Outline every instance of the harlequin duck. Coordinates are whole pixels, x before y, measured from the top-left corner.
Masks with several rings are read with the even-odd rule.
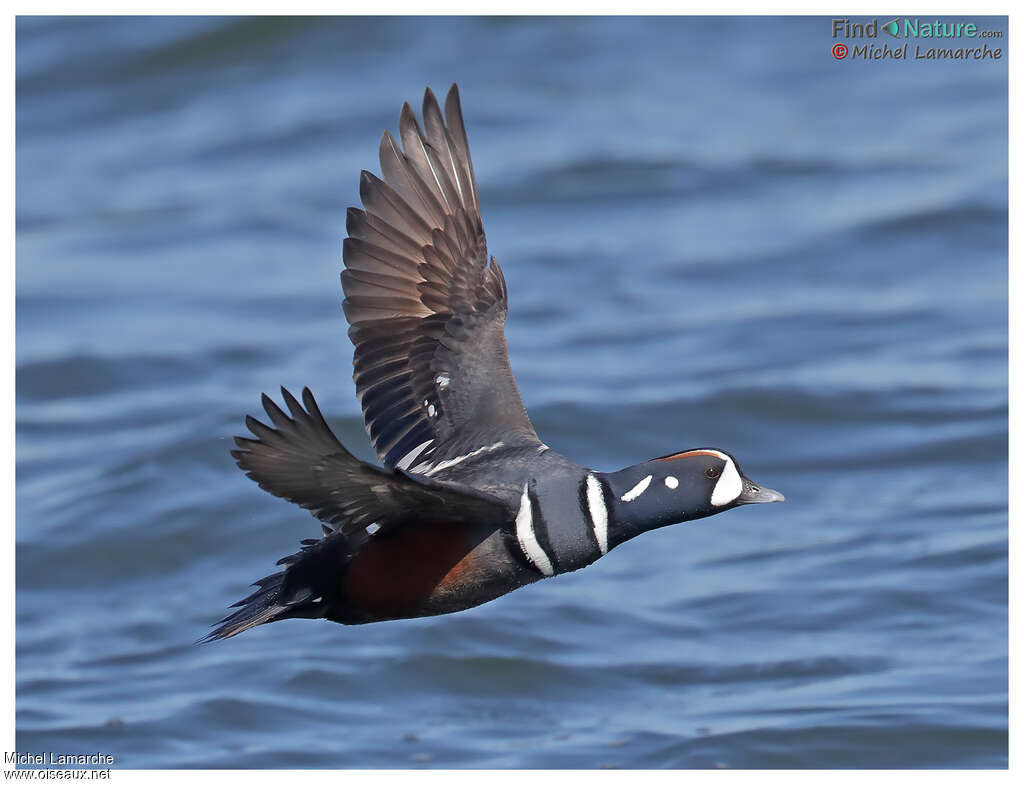
[[[731,455],[718,449],[690,449],[610,473],[587,469],[542,444],[525,411],[509,365],[503,327],[507,312],[506,284],[496,259],[488,256],[475,179],[456,85],[451,85],[443,112],[429,87],[424,94],[421,127],[407,102],[399,118],[401,145],[386,131],[379,146],[383,180],[363,170],[359,186],[364,210],[349,208],[341,278],[354,353],[354,379],[367,431],[383,467],[359,461],[336,439],[307,388],[300,401],[282,388],[285,411],[264,394],[263,403],[270,425],[247,416],[246,423],[254,438],[238,437],[233,455],[241,469],[265,490],[306,508],[322,522],[323,537],[303,541],[302,550],[277,562],[285,568],[256,582],[254,591],[203,640],[226,638],[261,624],[288,618],[324,618],[347,625],[448,613],[482,604],[542,578],[580,569],[641,532],[722,512],[743,504],[783,501],[782,494],[751,482]]]

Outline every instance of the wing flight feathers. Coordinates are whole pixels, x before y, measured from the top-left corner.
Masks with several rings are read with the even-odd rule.
[[[399,120],[399,141],[385,131],[379,149],[382,179],[364,170],[359,183],[363,209],[349,209],[342,278],[345,311],[355,349],[354,378],[368,433],[380,459],[389,466],[409,466],[405,461],[415,450],[418,465],[453,457],[453,452],[485,446],[476,442],[499,435],[505,443],[540,443],[526,413],[509,366],[504,333],[508,294],[498,262],[488,256],[475,179],[457,87],[452,85],[442,110],[431,89],[425,90],[421,127],[408,103],[403,106]]]

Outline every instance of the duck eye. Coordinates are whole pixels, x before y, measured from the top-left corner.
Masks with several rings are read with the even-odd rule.
[[[721,469],[717,467],[707,467],[704,472],[705,476],[710,479],[714,479],[718,477],[721,473]]]

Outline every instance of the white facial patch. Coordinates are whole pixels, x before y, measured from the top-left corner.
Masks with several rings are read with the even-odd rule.
[[[723,506],[732,502],[740,495],[743,489],[743,483],[732,459],[725,455],[721,455],[725,463],[722,473],[715,485],[710,501],[713,506]]]
[[[679,483],[677,478],[673,476],[666,476],[664,480],[665,486],[670,489],[674,491],[678,487]]]
[[[622,496],[621,499],[624,502],[630,502],[636,499],[646,491],[652,480],[653,475],[648,475],[644,478]]]

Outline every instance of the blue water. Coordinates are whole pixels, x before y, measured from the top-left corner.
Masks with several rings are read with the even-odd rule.
[[[17,750],[113,753],[116,767],[1003,767],[1007,765],[1007,61],[835,61],[829,19],[88,19],[20,18],[17,24],[17,490]],[[459,81],[490,245],[509,281],[509,351],[525,402],[544,442],[587,465],[608,470],[692,446],[728,448],[752,478],[786,493],[787,503],[746,509],[640,536],[588,569],[537,584],[460,615],[353,627],[288,620],[213,645],[192,645],[249,586],[320,527],[308,514],[258,490],[227,454],[262,392],[310,385],[339,435],[360,457],[371,457],[353,389],[338,277],[346,207],[358,202],[358,170],[374,168],[381,131],[396,128],[400,104]],[[1007,29],[999,18],[976,20],[982,29]]]

